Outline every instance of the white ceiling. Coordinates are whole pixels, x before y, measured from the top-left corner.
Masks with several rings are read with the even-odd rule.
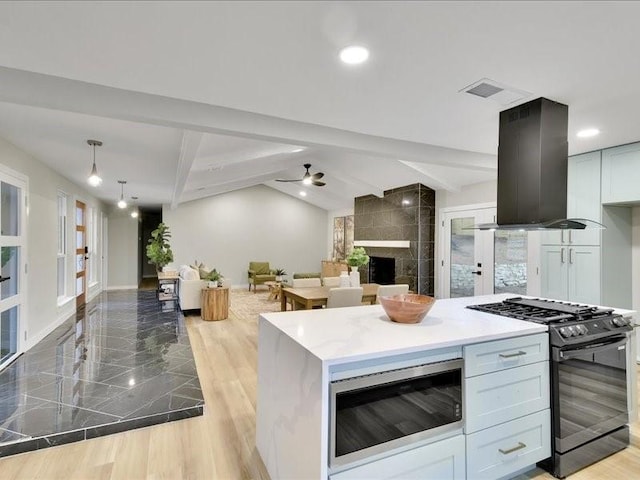
[[[105,182],[96,195],[108,202],[119,197],[118,179],[127,179],[127,194],[139,196],[141,204],[172,204],[262,183],[297,197],[301,185],[274,182],[275,178],[301,178],[304,162],[325,173],[326,187],[309,187],[305,200],[327,209],[352,207],[353,197],[416,182],[450,190],[495,177],[498,114],[505,106],[458,91],[483,77],[532,93],[526,100],[543,96],[569,105],[569,152],[573,154],[640,140],[635,113],[640,110],[640,64],[634,57],[640,46],[636,20],[640,17],[640,2],[4,2],[0,2],[0,112],[0,134],[77,183],[84,183],[90,167],[89,137],[105,142],[95,155]],[[338,49],[353,42],[370,47],[370,62],[358,67],[346,67],[337,60]],[[593,139],[577,139],[574,134],[583,127],[599,127],[603,134]]]

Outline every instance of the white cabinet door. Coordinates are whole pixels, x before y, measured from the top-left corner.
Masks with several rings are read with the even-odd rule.
[[[562,300],[568,300],[568,247],[556,245],[550,246],[541,246],[541,296],[547,298]]]
[[[443,480],[464,480],[466,476],[465,455],[465,438],[463,434],[451,438],[403,452],[345,471],[330,475],[330,480],[352,480],[391,479],[414,480],[434,479]]]
[[[640,178],[640,143],[634,143],[604,150],[602,154],[602,204],[635,202],[640,201],[640,188],[638,188],[638,178]]]
[[[582,218],[601,222],[601,152],[597,151],[570,157],[568,163],[567,206],[567,218]],[[600,237],[601,231],[597,229],[586,229],[584,230],[570,230],[565,235],[565,239],[569,245],[600,245]]]
[[[601,279],[600,252],[600,247],[569,247],[567,256],[568,266],[568,300],[573,302],[593,304],[599,304],[601,300],[600,277]]]

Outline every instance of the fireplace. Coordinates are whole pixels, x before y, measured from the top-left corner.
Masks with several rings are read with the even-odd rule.
[[[382,285],[390,285],[395,284],[395,258],[384,257],[370,256],[369,269],[369,283],[376,283]]]

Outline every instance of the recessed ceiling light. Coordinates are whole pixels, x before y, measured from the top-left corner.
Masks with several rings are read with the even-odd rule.
[[[307,196],[307,192],[303,191],[300,191],[299,194],[300,196],[305,197]]]
[[[304,148],[298,148],[293,150],[292,149],[291,153],[297,153],[301,152],[305,150]]]
[[[412,202],[411,201],[407,199],[403,199],[405,200],[402,200],[402,204],[404,205],[408,205]]]
[[[584,129],[577,132],[577,137],[582,138],[586,138],[595,136],[599,134],[600,130],[596,128],[586,128],[588,129]]]
[[[339,56],[342,62],[349,64],[360,64],[366,61],[369,57],[369,52],[367,48],[360,46],[349,46],[341,49]]]

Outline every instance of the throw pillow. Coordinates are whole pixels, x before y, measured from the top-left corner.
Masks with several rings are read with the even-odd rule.
[[[188,267],[183,270],[182,274],[182,278],[185,280],[199,280],[199,275],[198,271],[189,267]]]

